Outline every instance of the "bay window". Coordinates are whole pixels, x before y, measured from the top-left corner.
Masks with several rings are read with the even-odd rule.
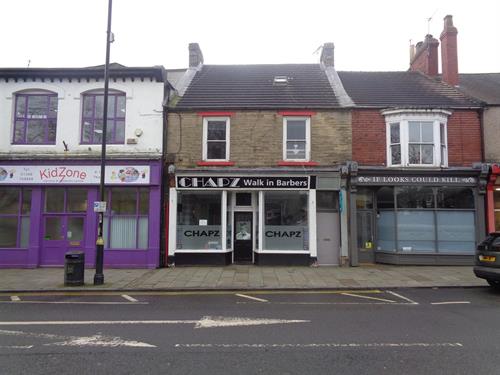
[[[0,248],[27,248],[29,243],[30,225],[31,195],[31,188],[10,187],[2,186],[0,189]]]
[[[448,163],[447,140],[446,128],[447,124],[447,119],[451,112],[440,110],[391,110],[382,112],[386,119],[387,133],[387,161],[388,166],[446,167]]]

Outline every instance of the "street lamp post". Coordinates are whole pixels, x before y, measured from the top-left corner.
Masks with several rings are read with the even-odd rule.
[[[104,69],[104,80],[103,121],[102,134],[101,157],[100,180],[99,193],[100,201],[105,202],[104,190],[105,178],[106,141],[107,129],[108,95],[109,91],[109,72],[110,46],[113,40],[113,36],[111,32],[112,6],[112,0],[108,0],[108,18],[107,27],[106,50],[106,59]],[[96,243],[96,259],[95,266],[94,285],[101,285],[104,283],[103,264],[104,247],[103,230],[104,213],[101,209],[98,213],[98,231]]]

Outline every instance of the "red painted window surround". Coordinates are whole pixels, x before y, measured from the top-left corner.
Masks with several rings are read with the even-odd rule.
[[[229,161],[198,161],[197,164],[199,166],[234,166],[235,164],[235,162]]]
[[[212,111],[208,112],[199,112],[197,113],[199,116],[206,117],[229,116],[230,117],[234,115],[235,112],[219,111]]]
[[[316,114],[316,112],[312,111],[298,111],[290,110],[288,111],[278,111],[278,114],[282,116],[312,116]]]
[[[278,164],[278,166],[318,166],[319,164],[318,162],[308,161],[310,162],[303,161],[305,162],[299,161],[279,161]]]

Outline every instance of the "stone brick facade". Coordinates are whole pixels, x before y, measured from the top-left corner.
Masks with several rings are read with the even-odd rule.
[[[230,161],[235,163],[234,167],[276,167],[283,158],[283,116],[275,110],[235,111],[231,117],[230,128]],[[331,111],[316,111],[311,117],[311,161],[317,163],[321,166],[332,166],[352,159],[351,141],[351,111],[333,110]],[[168,114],[168,132],[167,159],[174,161],[178,168],[195,168],[202,158],[203,116],[195,112],[178,112],[174,110]]]

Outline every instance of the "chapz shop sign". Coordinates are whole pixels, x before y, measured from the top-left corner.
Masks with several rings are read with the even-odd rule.
[[[62,166],[58,165],[46,166],[26,166],[22,165],[12,166],[0,166],[0,184],[100,184],[100,166],[76,166],[70,165]],[[150,184],[150,166],[106,166],[105,173],[105,183],[110,184]]]
[[[233,188],[238,189],[309,189],[309,177],[306,176],[302,177],[203,177],[177,176],[177,188],[194,189],[229,189]]]
[[[477,179],[473,177],[439,176],[358,176],[358,184],[361,185],[365,184],[368,185],[380,184],[397,185],[415,184],[430,185],[473,185],[477,183]]]

